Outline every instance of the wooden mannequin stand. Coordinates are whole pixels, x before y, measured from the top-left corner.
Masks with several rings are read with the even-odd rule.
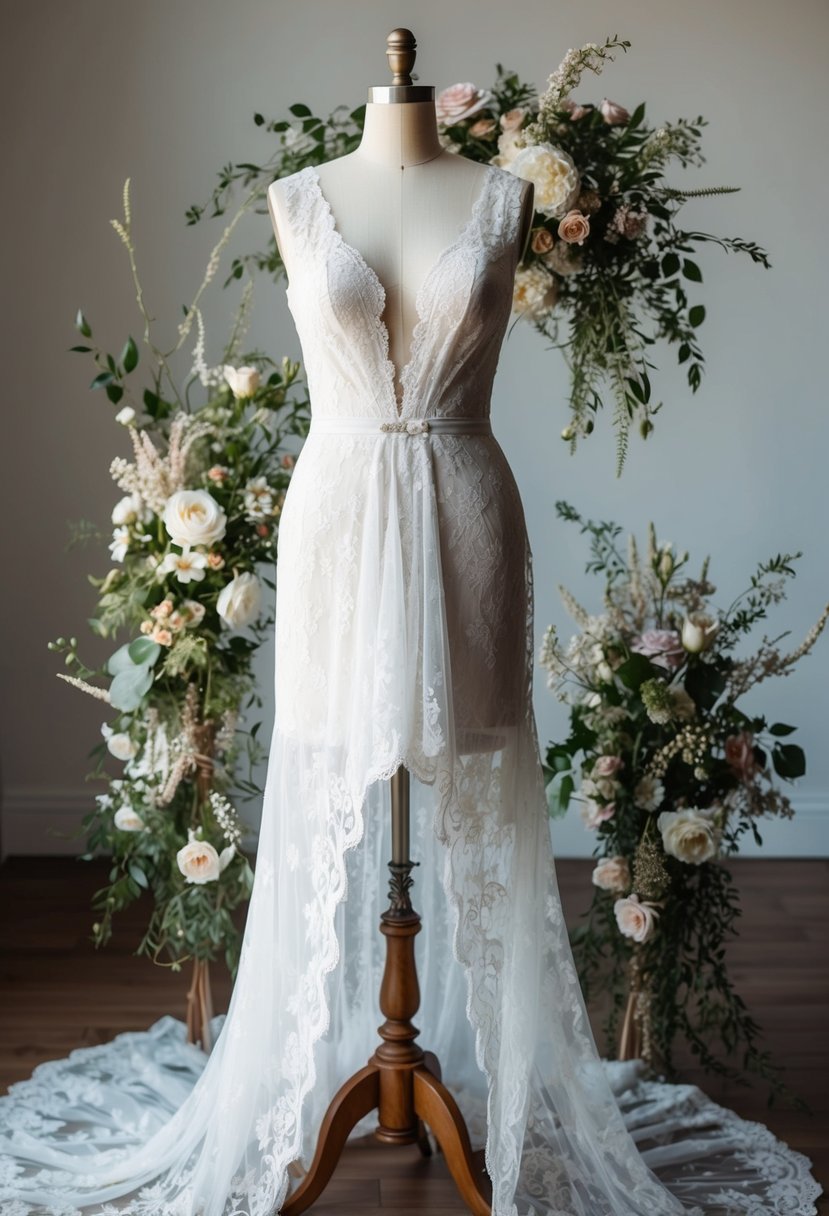
[[[409,857],[409,774],[402,765],[391,779],[392,817],[392,845],[390,905],[381,918],[381,931],[386,939],[386,962],[380,994],[380,1008],[386,1019],[378,1029],[382,1041],[365,1067],[346,1081],[333,1099],[323,1120],[313,1163],[301,1184],[280,1208],[282,1216],[297,1216],[316,1201],[331,1178],[348,1135],[359,1121],[376,1108],[380,1116],[374,1134],[381,1142],[398,1145],[417,1143],[425,1156],[432,1154],[423,1124],[430,1126],[445,1157],[449,1169],[463,1199],[474,1216],[490,1216],[491,1204],[484,1194],[490,1190],[486,1174],[475,1169],[466,1125],[455,1100],[442,1083],[440,1066],[435,1055],[420,1048],[415,1042],[420,1031],[410,1022],[419,1007],[420,997],[413,942],[421,926],[421,917],[413,910],[409,896],[413,863]]]

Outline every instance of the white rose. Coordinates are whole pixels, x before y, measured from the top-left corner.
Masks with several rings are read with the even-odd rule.
[[[561,218],[574,206],[581,190],[580,175],[569,154],[549,143],[540,143],[520,149],[506,167],[508,171],[534,183],[534,206],[536,210],[555,218]]]
[[[114,825],[121,830],[126,831],[140,831],[146,826],[140,816],[129,806],[121,806],[115,813],[114,818]]]
[[[134,741],[125,733],[112,733],[107,738],[107,747],[111,754],[120,760],[126,761],[136,755],[138,748]]]
[[[702,811],[697,808],[683,808],[677,811],[662,811],[657,820],[657,825],[662,834],[663,847],[667,853],[686,863],[698,865],[716,856],[719,848],[720,831],[712,819],[713,811]]]
[[[558,290],[554,277],[539,265],[535,264],[527,267],[523,266],[519,267],[515,275],[513,296],[513,311],[533,319],[541,319],[552,310],[556,302]]]
[[[262,597],[261,583],[253,573],[244,573],[237,576],[223,588],[218,597],[217,604],[217,613],[231,628],[242,628],[251,623],[259,613]]]
[[[134,420],[136,416],[135,410],[130,406],[124,406],[115,416],[115,420],[123,425],[130,425]]]
[[[692,613],[687,616],[683,622],[681,635],[683,647],[690,653],[700,653],[711,646],[719,628],[719,622],[713,618],[701,613]]]
[[[628,861],[624,856],[618,855],[602,858],[595,867],[592,874],[592,883],[601,889],[613,891],[623,891],[630,886],[630,869]]]
[[[223,375],[235,397],[240,398],[253,397],[260,382],[260,373],[255,367],[246,365],[235,369],[232,365],[223,365]]]
[[[219,856],[213,845],[205,841],[196,840],[191,829],[190,840],[176,853],[176,858],[179,869],[188,882],[200,885],[218,879],[220,872],[220,865]]]
[[[225,513],[209,493],[203,490],[181,490],[172,494],[166,502],[163,515],[163,522],[174,543],[184,548],[200,544],[209,545],[224,536],[227,520]]]
[[[620,932],[638,942],[644,942],[652,936],[656,929],[656,918],[660,915],[654,904],[647,902],[642,902],[638,894],[632,893],[627,897],[616,900],[614,904],[614,912]]]

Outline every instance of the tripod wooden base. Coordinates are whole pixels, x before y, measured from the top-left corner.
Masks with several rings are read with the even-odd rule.
[[[442,1082],[440,1066],[434,1053],[424,1051],[414,1042],[420,1031],[410,1022],[419,1007],[420,997],[413,943],[422,922],[409,903],[412,863],[408,858],[408,773],[401,767],[392,779],[393,851],[389,908],[382,916],[381,931],[386,938],[386,960],[379,1005],[386,1019],[378,1029],[382,1041],[365,1067],[345,1082],[332,1101],[321,1126],[316,1152],[308,1174],[280,1208],[281,1216],[298,1216],[317,1200],[330,1180],[349,1134],[358,1122],[374,1110],[378,1110],[378,1125],[374,1133],[380,1141],[396,1145],[417,1143],[425,1156],[431,1152],[423,1124],[432,1130],[463,1200],[475,1216],[491,1216],[487,1175],[475,1168],[466,1125],[455,1100]]]

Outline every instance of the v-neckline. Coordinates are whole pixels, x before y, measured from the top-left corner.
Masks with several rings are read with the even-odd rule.
[[[344,239],[339,229],[330,204],[322,188],[317,168],[313,165],[305,166],[328,221],[330,234],[341,248],[354,258],[372,284],[377,301],[374,318],[383,348],[384,368],[390,401],[397,421],[406,417],[408,380],[419,353],[419,348],[428,319],[425,309],[426,290],[446,259],[462,245],[477,222],[487,196],[490,183],[493,179],[492,166],[487,166],[480,188],[468,216],[451,242],[441,250],[429,268],[416,293],[415,302],[416,319],[412,332],[408,358],[398,372],[397,366],[390,357],[390,332],[383,315],[386,303],[386,290],[378,274],[357,248]],[[397,393],[397,381],[400,386],[400,398]]]

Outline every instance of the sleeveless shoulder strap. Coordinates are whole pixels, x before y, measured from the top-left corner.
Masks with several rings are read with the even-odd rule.
[[[522,201],[525,184],[524,180],[509,172],[493,166],[496,176],[492,187],[487,193],[487,202],[483,219],[483,231],[487,234],[493,257],[497,257],[507,251],[512,251],[516,264],[520,253],[519,244],[521,232],[522,210]]]
[[[280,229],[280,237],[289,278],[293,277],[293,273],[301,273],[301,265],[316,250],[315,234],[318,230],[318,205],[316,192],[311,188],[310,175],[313,170],[307,167],[282,178],[276,179],[277,183],[274,187],[279,193],[284,203],[283,212],[284,221]]]

